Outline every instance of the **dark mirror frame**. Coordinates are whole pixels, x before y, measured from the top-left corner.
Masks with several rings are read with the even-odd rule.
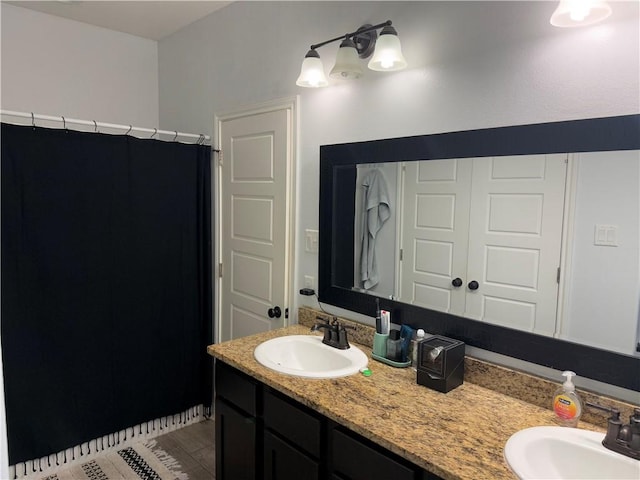
[[[623,116],[505,127],[320,146],[319,259],[319,301],[375,318],[375,296],[353,290],[349,286],[353,285],[354,245],[353,241],[355,202],[354,189],[356,164],[455,158],[555,153],[570,153],[625,150],[640,150],[640,114]],[[468,345],[559,370],[574,369],[580,376],[640,392],[640,358],[481,322],[379,297],[381,308],[391,311],[392,321],[464,341]]]

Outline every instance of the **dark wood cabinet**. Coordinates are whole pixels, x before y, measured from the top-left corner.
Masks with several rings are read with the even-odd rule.
[[[264,478],[270,480],[297,480],[302,479],[317,480],[321,478],[321,444],[323,423],[322,416],[282,395],[264,386],[262,416],[265,428],[264,437]]]
[[[408,461],[325,417],[313,410],[217,360],[216,365],[216,400],[215,404],[216,432],[216,480],[223,480],[395,480],[438,480],[437,476],[425,471]]]
[[[306,453],[315,458],[320,457],[322,439],[323,419],[321,415],[283,395],[265,388],[264,397],[263,419],[266,428],[275,432]]]
[[[216,467],[216,480],[254,480],[258,478],[256,464],[257,442],[258,431],[255,418],[247,415],[229,405],[221,399],[216,399],[215,406],[216,437],[215,441]]]
[[[258,411],[261,394],[261,387],[259,382],[221,362],[216,362],[215,387],[216,391],[215,408],[215,432],[216,480],[255,480],[261,478],[261,467],[262,463],[257,461],[259,453],[262,449],[262,430],[259,425]]]
[[[318,462],[294,447],[291,443],[279,437],[267,429],[264,434],[264,476],[265,480],[320,480],[320,466]]]
[[[341,478],[352,480],[416,480],[416,466],[411,464],[352,432],[342,427],[334,427],[331,434],[332,470]]]

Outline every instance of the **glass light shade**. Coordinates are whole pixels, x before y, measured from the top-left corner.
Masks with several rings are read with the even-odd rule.
[[[324,73],[324,68],[318,53],[314,50],[310,50],[305,57],[303,61],[300,74],[295,84],[302,87],[308,87],[313,88],[324,87],[328,85],[328,81]]]
[[[376,42],[374,54],[368,64],[369,69],[377,71],[394,71],[401,70],[407,67],[407,63],[402,53],[399,39],[395,30],[393,27],[385,27],[381,32],[379,37]]]
[[[550,21],[551,24],[557,27],[575,27],[591,25],[606,19],[613,11],[606,1],[590,0],[561,0],[558,6],[552,15]]]
[[[364,72],[363,71],[355,44],[352,39],[345,39],[341,44],[337,54],[335,64],[330,73],[330,77],[342,79],[356,79],[362,76]]]

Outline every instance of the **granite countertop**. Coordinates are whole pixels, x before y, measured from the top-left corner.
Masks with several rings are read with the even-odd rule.
[[[284,375],[264,367],[254,359],[253,351],[261,342],[278,336],[310,333],[308,327],[294,325],[280,329],[209,346],[207,350],[209,354],[242,371],[421,467],[445,479],[467,479],[490,478],[495,480],[516,478],[503,459],[503,447],[510,436],[521,429],[542,425],[555,425],[552,411],[468,382],[445,394],[416,384],[414,371],[410,368],[398,369],[371,359],[369,366],[373,373],[369,378],[359,374],[337,379],[308,379]],[[602,430],[581,421],[580,428]],[[370,356],[372,349],[352,342]]]

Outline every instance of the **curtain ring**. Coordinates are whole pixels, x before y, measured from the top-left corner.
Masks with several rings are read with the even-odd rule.
[[[64,117],[65,116],[61,116],[63,123],[63,127],[66,131],[66,121]]]
[[[157,133],[157,128],[154,128],[154,132],[151,136],[150,138],[153,139],[153,138]]]
[[[35,128],[36,125],[35,124],[34,114],[35,113],[31,112],[32,126],[33,127]]]
[[[173,139],[174,143],[175,142],[178,136],[178,132],[176,131],[175,130],[175,135]]]
[[[94,125],[94,132],[97,133],[98,133],[97,122],[94,120],[93,119]]]
[[[128,131],[124,134],[127,135],[131,132],[132,128],[131,124],[130,126],[129,124],[129,127]]]

